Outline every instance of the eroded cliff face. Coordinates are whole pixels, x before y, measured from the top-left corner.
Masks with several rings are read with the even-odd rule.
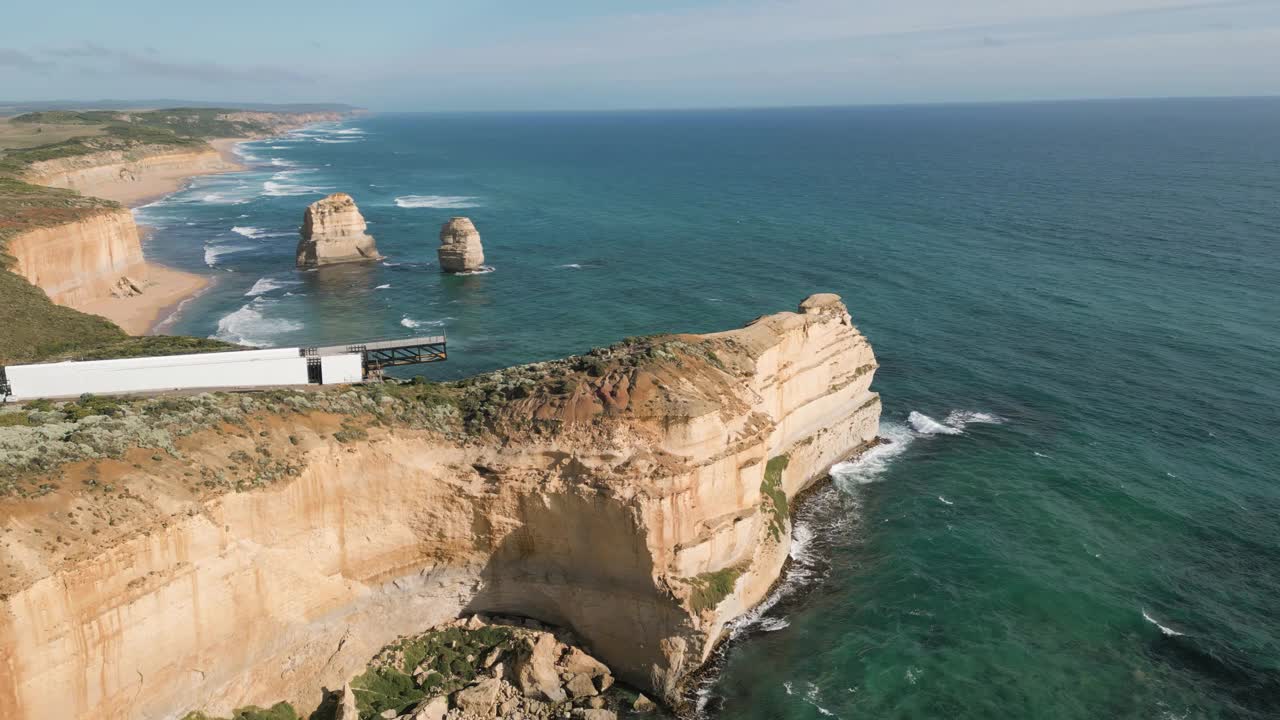
[[[7,252],[17,260],[10,269],[45,291],[54,303],[78,308],[93,300],[111,296],[114,291],[118,293],[122,277],[139,282],[146,280],[148,272],[143,256],[137,228],[130,212],[123,209],[105,209],[78,221],[30,231],[12,238],[8,243]]]
[[[7,718],[175,718],[196,707],[215,712],[285,699],[307,709],[320,702],[321,688],[338,689],[385,643],[472,611],[524,616],[570,628],[624,680],[674,700],[681,679],[706,659],[726,623],[762,599],[785,563],[791,536],[786,504],[837,462],[876,441],[880,404],[870,386],[877,362],[837,296],[807,299],[798,312],[766,316],[737,331],[626,344],[566,361],[515,368],[486,377],[485,432],[458,433],[408,429],[382,419],[340,436],[355,421],[315,412],[287,415],[261,413],[233,427],[190,435],[169,456],[129,450],[118,459],[60,469],[62,490],[35,500],[0,505],[6,565],[17,570],[0,587],[0,716]],[[236,452],[287,464],[286,478],[264,488],[220,494],[202,492],[197,479],[243,469]],[[111,505],[95,511],[80,482],[109,480]]]
[[[238,166],[229,162],[216,150],[208,146],[177,149],[171,146],[142,146],[126,150],[108,150],[35,163],[24,172],[23,180],[36,184],[73,189],[83,194],[123,202],[137,200],[137,187],[147,180],[172,181],[176,183],[187,177],[236,170]],[[166,186],[159,194],[172,190]]]

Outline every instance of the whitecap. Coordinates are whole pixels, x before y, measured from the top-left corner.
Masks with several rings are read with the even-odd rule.
[[[583,265],[576,263],[566,264],[557,266],[558,268],[567,269],[581,269]]]
[[[263,194],[269,196],[277,197],[282,196],[294,196],[312,194],[323,194],[332,188],[314,187],[288,184],[269,180],[263,183]]]
[[[336,130],[333,134],[342,135],[364,135],[365,131],[359,128],[349,128],[347,129]]]
[[[313,140],[318,143],[331,144],[347,144],[357,142],[359,140],[351,139],[332,139],[317,137]]]
[[[268,318],[263,314],[268,304],[260,297],[218,320],[217,332],[210,337],[225,341],[261,347],[271,347],[277,335],[302,329],[301,323],[281,318]]]
[[[260,238],[267,232],[261,228],[250,226],[233,226],[231,229],[232,232],[248,238]]]
[[[246,246],[226,246],[206,245],[204,252],[204,260],[207,266],[212,267],[216,265],[218,260],[221,256],[252,249],[252,247]]]
[[[938,495],[937,499],[944,504],[949,506],[953,506],[955,504],[944,497],[945,496]]]
[[[1142,609],[1142,615],[1144,619],[1157,627],[1166,636],[1172,637],[1185,635],[1185,633],[1179,632],[1160,623],[1150,616],[1145,609]]]
[[[970,424],[1003,424],[1005,419],[994,414],[974,411],[954,410],[948,414],[944,421],[948,425],[963,428]]]
[[[388,284],[384,284],[375,287],[376,290],[390,289],[392,285]]]
[[[296,163],[291,161],[279,158],[273,158],[269,161],[271,165],[281,167],[295,167]]]
[[[444,326],[448,320],[453,318],[444,318],[437,320],[433,320],[425,321],[412,319],[406,315],[402,317],[400,324],[404,327],[412,329],[416,329],[426,327],[437,327]]]
[[[452,273],[453,275],[460,276],[482,275],[492,273],[496,270],[494,267],[486,265],[477,270]]]
[[[250,290],[243,294],[248,297],[255,297],[260,296],[272,291],[300,284],[302,284],[298,281],[291,281],[275,279],[267,277],[264,277],[257,280]]]
[[[923,435],[957,435],[963,433],[963,428],[941,423],[928,416],[916,411],[912,411],[908,417],[908,421],[914,430]]]
[[[418,195],[407,195],[395,198],[395,203],[398,207],[407,208],[461,209],[479,207],[478,198],[473,196]]]

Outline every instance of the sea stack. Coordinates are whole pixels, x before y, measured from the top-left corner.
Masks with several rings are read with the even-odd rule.
[[[332,264],[381,259],[372,236],[366,233],[366,222],[351,196],[345,193],[334,193],[310,205],[305,212],[302,226],[300,230],[301,237],[297,247],[297,267],[302,268],[312,268]]]
[[[480,235],[471,220],[465,217],[454,217],[443,225],[440,234],[440,245],[438,249],[438,258],[442,271],[450,273],[474,272],[483,269],[484,255]]]

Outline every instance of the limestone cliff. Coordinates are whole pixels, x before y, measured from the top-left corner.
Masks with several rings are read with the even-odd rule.
[[[137,228],[129,211],[122,209],[105,209],[73,222],[33,230],[16,236],[8,242],[7,251],[17,261],[10,269],[45,291],[54,303],[78,308],[89,301],[111,296],[125,276],[136,282],[145,280],[148,272],[143,256]]]
[[[127,150],[106,150],[33,163],[23,174],[23,179],[34,184],[74,189],[82,194],[130,203],[138,198],[137,188],[149,180],[174,180],[175,184],[188,177],[234,170],[239,166],[229,162],[215,149],[207,146],[182,147],[141,145]],[[160,194],[174,189],[167,186]]]
[[[437,250],[439,263],[442,271],[452,273],[478,272],[484,267],[484,253],[479,232],[468,217],[453,217],[443,225],[440,234],[440,245]]]
[[[367,234],[367,225],[353,198],[345,193],[335,193],[311,204],[305,211],[296,254],[296,263],[299,268],[308,268],[340,263],[381,259],[373,237]]]
[[[836,295],[806,299],[798,311],[764,317],[737,331],[636,340],[567,360],[508,369],[451,386],[409,386],[230,400],[242,408],[202,430],[175,420],[192,433],[165,450],[121,450],[117,458],[60,465],[54,487],[37,499],[0,502],[4,543],[0,550],[0,716],[16,720],[174,718],[195,707],[219,713],[244,704],[289,700],[302,709],[317,705],[321,688],[339,689],[384,644],[471,611],[531,617],[570,629],[623,680],[672,699],[682,678],[706,660],[726,623],[762,599],[783,568],[790,544],[789,502],[832,465],[876,441],[880,403],[870,387],[877,361]],[[137,429],[196,400],[155,401],[120,418],[50,436],[78,438],[66,451],[84,453],[111,424],[166,445],[160,430]],[[32,456],[30,467],[49,472],[49,455]]]

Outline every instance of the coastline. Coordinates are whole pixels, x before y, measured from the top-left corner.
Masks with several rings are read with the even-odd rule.
[[[171,320],[180,306],[207,290],[214,280],[211,275],[188,272],[146,260],[146,277],[140,278],[143,294],[130,297],[113,297],[99,298],[83,304],[75,309],[107,318],[131,335],[138,336],[160,334],[162,327]],[[243,138],[218,138],[208,142],[220,156],[220,164],[214,169],[198,167],[185,171],[166,171],[127,183],[120,183],[101,195],[125,204],[131,211],[179,192],[195,177],[241,171],[248,169],[233,152],[236,144],[252,140]],[[139,235],[144,244],[153,238],[155,230],[138,224]]]
[[[146,260],[146,278],[142,281],[143,293],[137,296],[100,298],[83,304],[75,309],[107,318],[133,336],[158,335],[173,321],[183,305],[208,290],[216,279],[210,274],[188,272]],[[239,144],[264,139],[256,137],[243,138],[218,138],[210,140],[209,145],[219,154],[220,164],[214,168],[197,167],[189,170],[158,173],[143,179],[114,185],[110,192],[99,195],[123,203],[130,211],[163,199],[184,189],[193,177],[244,171],[249,169],[234,151]],[[138,224],[139,233],[144,244],[153,239],[155,230]]]

